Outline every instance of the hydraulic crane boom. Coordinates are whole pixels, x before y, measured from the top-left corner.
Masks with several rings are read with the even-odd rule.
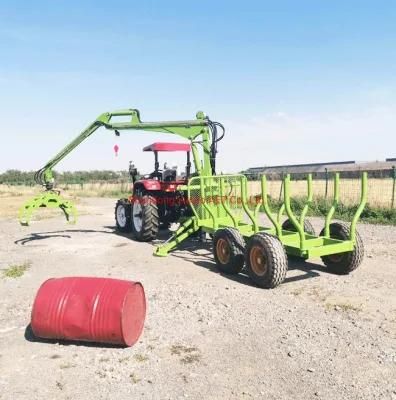
[[[215,174],[215,164],[216,144],[221,138],[217,139],[217,126],[223,127],[219,123],[210,121],[203,112],[198,112],[195,120],[151,122],[142,122],[140,118],[140,112],[136,109],[127,109],[111,112],[107,112],[102,114],[84,130],[69,144],[39,170],[36,172],[35,179],[37,183],[43,185],[49,190],[53,189],[54,181],[52,171],[53,167],[57,164],[100,127],[104,127],[109,130],[113,130],[118,136],[120,130],[137,130],[175,134],[191,141],[195,167],[199,175],[208,175]],[[113,122],[114,117],[127,117],[131,117],[130,121],[124,122]],[[203,149],[202,162],[200,158],[197,144],[201,144]],[[198,136],[202,136],[202,141],[198,142],[193,142]]]
[[[203,176],[215,175],[215,164],[217,149],[217,143],[224,137],[224,128],[220,123],[211,121],[202,111],[197,112],[195,120],[148,122],[142,122],[138,109],[125,109],[111,112],[107,112],[100,115],[70,143],[35,173],[35,181],[46,188],[47,194],[40,195],[26,203],[20,210],[20,220],[22,224],[27,225],[34,210],[39,207],[60,207],[65,213],[68,220],[70,215],[77,216],[73,205],[59,196],[59,192],[54,191],[54,183],[53,168],[79,145],[101,127],[114,131],[116,135],[120,135],[119,130],[138,130],[171,134],[177,135],[190,140],[195,168],[198,175]],[[130,121],[122,122],[117,122],[117,117],[130,117]],[[217,138],[217,130],[219,126],[223,132],[221,136]],[[201,157],[198,145],[202,146]]]

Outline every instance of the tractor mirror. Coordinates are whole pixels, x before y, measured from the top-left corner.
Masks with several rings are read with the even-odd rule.
[[[137,169],[135,165],[131,162],[130,161],[129,168],[129,174],[133,183],[137,180],[137,178],[138,174],[139,174]]]

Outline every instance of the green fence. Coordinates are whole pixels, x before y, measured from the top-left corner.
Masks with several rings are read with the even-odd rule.
[[[396,168],[388,170],[369,171],[368,176],[368,201],[360,220],[373,223],[392,224],[396,225]],[[344,220],[350,220],[356,209],[359,202],[360,190],[360,171],[348,171],[344,172],[340,172],[340,200],[335,217]],[[310,209],[310,215],[325,215],[330,207],[334,192],[333,182],[334,172],[326,172],[324,173],[314,173],[312,182],[313,192],[313,200]],[[291,173],[292,177],[291,194],[293,206],[297,213],[302,210],[306,197],[307,189],[306,174],[299,173],[295,174]],[[279,207],[283,202],[282,174],[266,174],[267,178],[269,195],[274,207]],[[256,177],[250,177],[249,185],[250,193],[260,193],[260,183]]]
[[[368,204],[372,207],[387,209],[395,209],[396,205],[396,167],[391,168],[393,169],[368,171],[369,184],[368,185]],[[340,191],[342,204],[347,205],[352,205],[359,201],[360,181],[360,171],[342,171],[340,174],[341,182]],[[313,182],[314,198],[318,200],[327,200],[332,198],[333,194],[333,179],[334,173],[327,171],[313,174]],[[269,184],[270,194],[273,199],[281,200],[282,192],[282,182],[283,174],[266,174]],[[306,178],[307,174],[290,172],[294,182],[293,187],[293,197],[304,197],[306,190]],[[260,187],[259,176],[250,176],[250,186],[253,191],[259,192]]]

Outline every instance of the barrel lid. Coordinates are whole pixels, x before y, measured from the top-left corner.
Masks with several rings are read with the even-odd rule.
[[[145,293],[142,284],[138,282],[134,282],[128,290],[125,296],[123,306],[122,308],[121,327],[123,339],[127,346],[132,346],[139,338],[142,332],[144,325],[146,310],[146,306]]]

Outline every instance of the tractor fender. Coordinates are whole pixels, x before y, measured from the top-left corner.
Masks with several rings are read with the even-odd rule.
[[[161,186],[159,181],[152,179],[146,179],[135,183],[135,190],[141,187],[145,187],[143,188],[147,191],[156,191],[161,189]]]

